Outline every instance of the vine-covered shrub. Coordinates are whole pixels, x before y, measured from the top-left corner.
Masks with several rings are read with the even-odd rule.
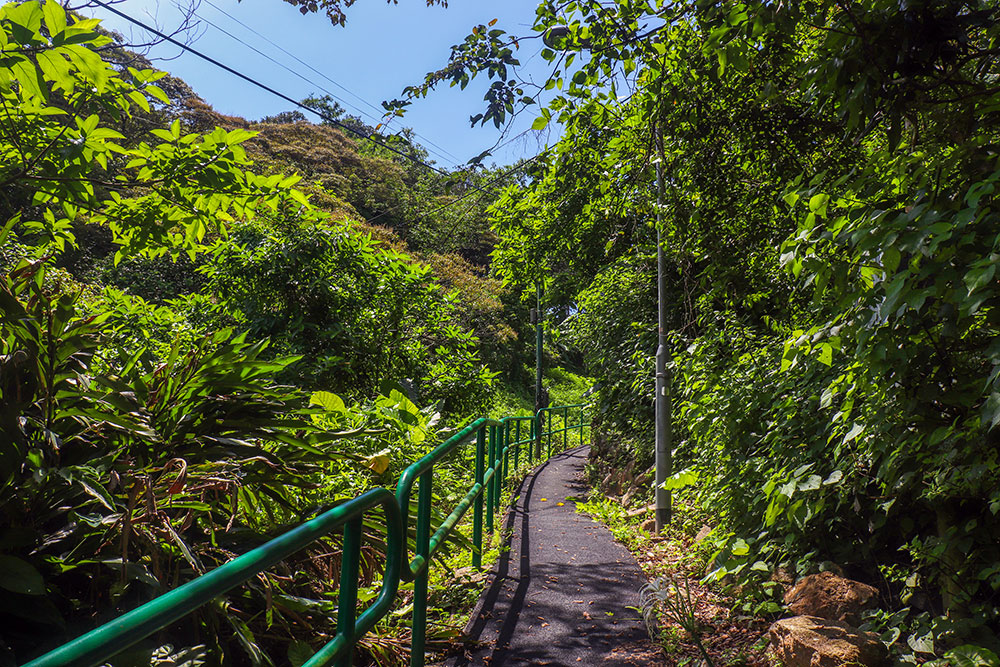
[[[1000,181],[995,46],[1000,36],[1000,15],[992,3],[901,3],[879,0],[774,3],[743,0],[642,6],[624,2],[539,7],[535,29],[560,35],[560,47],[541,54],[553,64],[554,101],[541,111],[536,128],[558,119],[565,131],[557,145],[532,165],[530,182],[510,187],[493,213],[500,240],[496,265],[507,280],[530,295],[537,281],[579,309],[577,330],[610,412],[627,415],[650,410],[655,316],[630,296],[657,284],[652,266],[635,275],[621,270],[623,256],[654,254],[653,221],[667,260],[667,301],[679,317],[670,322],[677,474],[669,483],[699,497],[719,526],[717,573],[760,585],[780,568],[796,565],[802,573],[830,559],[882,590],[884,609],[870,619],[899,656],[916,663],[963,644],[997,648],[1000,515],[1000,377],[997,185]],[[490,32],[457,45],[449,68],[433,74],[418,91],[500,66],[507,36]],[[512,93],[517,80],[496,84],[495,99]],[[610,82],[629,81],[628,96]],[[475,49],[486,60],[462,61]],[[773,597],[761,608],[781,610]],[[623,424],[621,443],[634,434]]]
[[[484,399],[493,376],[478,359],[473,335],[458,325],[455,305],[426,267],[354,230],[350,223],[319,224],[284,220],[280,224],[248,223],[233,226],[229,242],[219,247],[206,270],[211,277],[210,291],[217,297],[219,320],[235,322],[258,336],[269,338],[286,353],[304,355],[307,361],[293,367],[289,379],[303,386],[362,396],[376,395],[384,382],[408,380],[421,401],[440,401],[446,410],[454,411],[478,404]]]
[[[294,186],[300,178],[271,172],[275,164],[253,165],[242,145],[254,136],[246,124],[203,112],[197,118],[166,100],[163,75],[126,56],[96,21],[80,19],[51,0],[0,5],[0,425],[0,664],[19,664],[249,549],[335,503],[376,485],[388,486],[404,467],[441,440],[444,412],[477,406],[488,393],[493,374],[481,363],[475,336],[460,324],[453,302],[424,266],[393,250],[383,249],[349,223],[333,222]],[[339,546],[333,539],[319,544],[142,644],[120,663],[150,664],[152,657],[258,664],[302,661],[333,628]],[[401,628],[383,629],[360,644],[368,654],[400,663],[407,644]],[[380,565],[377,525],[364,538],[361,597],[370,596]],[[468,474],[468,466],[454,464],[453,476]],[[196,120],[205,132],[188,132]]]

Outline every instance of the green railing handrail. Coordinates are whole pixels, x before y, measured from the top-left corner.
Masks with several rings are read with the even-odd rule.
[[[473,566],[481,568],[483,531],[491,532],[513,454],[513,467],[518,469],[520,446],[527,444],[528,462],[541,459],[541,441],[547,436],[550,457],[553,434],[563,433],[564,448],[568,443],[568,431],[579,429],[581,445],[585,440],[584,403],[540,409],[533,415],[477,419],[410,466],[401,475],[394,494],[383,488],[373,489],[294,528],[280,536],[30,662],[22,667],[93,666],[128,648],[326,535],[344,526],[336,636],[316,652],[303,667],[316,667],[336,661],[337,667],[350,667],[354,645],[389,611],[401,581],[414,581],[411,651],[411,667],[424,666],[428,573],[431,559],[471,507],[473,511]],[[431,536],[431,507],[434,464],[475,438],[475,482]],[[377,506],[385,509],[386,559],[379,596],[360,616],[356,616],[363,514]],[[415,483],[418,488],[415,553],[409,561],[406,539],[410,523],[410,497]],[[544,431],[545,413],[554,414],[561,411],[563,428]],[[580,409],[579,423],[569,424],[569,409]],[[528,421],[528,438],[521,439],[521,425]]]
[[[318,667],[339,658],[341,665],[350,666],[350,648],[388,612],[398,589],[403,533],[398,505],[390,492],[378,487],[299,525],[280,536],[200,576],[28,663],[24,667],[86,666],[98,664],[181,618],[340,527],[345,526],[336,636],[305,663],[304,667]],[[380,506],[384,509],[386,530],[386,562],[381,591],[373,604],[356,619],[357,585],[363,516],[367,510]]]

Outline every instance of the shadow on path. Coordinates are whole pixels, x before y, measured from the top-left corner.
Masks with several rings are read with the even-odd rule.
[[[445,661],[450,667],[521,665],[650,665],[658,662],[658,652],[650,642],[634,607],[638,605],[638,590],[645,581],[635,561],[625,548],[615,542],[609,531],[588,517],[575,511],[575,504],[569,497],[584,497],[588,490],[581,480],[588,449],[583,446],[554,456],[523,481],[515,504],[510,510],[502,527],[510,539],[510,550],[502,553],[469,623],[466,634],[481,642],[479,647]]]

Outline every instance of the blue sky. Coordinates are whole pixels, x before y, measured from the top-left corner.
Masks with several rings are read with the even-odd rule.
[[[297,99],[327,90],[356,108],[347,110],[357,116],[360,109],[370,124],[376,123],[381,101],[400,97],[404,86],[421,82],[425,74],[446,64],[451,45],[462,41],[474,25],[499,19],[495,27],[520,36],[531,34],[537,0],[451,0],[448,8],[426,6],[424,0],[401,0],[397,6],[378,0],[360,0],[349,9],[346,27],[332,26],[323,14],[300,15],[298,9],[279,0],[202,0],[196,11],[204,19],[193,47]],[[488,84],[484,76],[463,90],[445,87],[413,103],[401,124],[415,129],[439,166],[451,167],[465,161],[493,145],[501,135],[493,126],[470,128],[468,117],[482,111],[482,97]],[[256,119],[290,109],[290,105],[191,55],[186,53],[172,60],[155,61],[157,66],[185,80],[219,112]],[[176,27],[180,15],[172,0],[127,0],[115,8],[168,31]],[[535,155],[551,137],[531,131],[497,151],[492,161],[500,165]],[[544,82],[546,70],[540,57],[541,39],[523,41],[516,55],[535,79]],[[142,32],[102,9],[89,12],[103,21],[105,26],[138,40],[147,39]],[[312,80],[309,84],[221,32],[209,21]],[[517,118],[505,141],[528,129],[536,114],[531,109]],[[252,31],[256,31],[343,87],[339,87],[277,49]],[[178,48],[162,44],[147,54],[154,59],[178,56]]]

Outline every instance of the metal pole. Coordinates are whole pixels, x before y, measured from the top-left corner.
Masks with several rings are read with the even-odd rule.
[[[497,474],[495,470],[487,483],[486,494],[486,511],[485,524],[487,533],[492,533],[493,529],[494,500],[497,478]],[[495,444],[495,426],[488,426],[487,453],[487,463],[486,472],[493,470],[495,458],[494,450]]]
[[[671,472],[671,398],[669,392],[670,383],[667,369],[666,314],[666,302],[667,294],[665,257],[662,240],[663,219],[662,212],[664,193],[663,171],[664,155],[662,137],[658,120],[654,131],[659,160],[656,165],[657,205],[656,218],[657,242],[658,341],[655,360],[655,467],[654,486],[655,500],[655,528],[658,533],[670,521],[671,511],[671,492],[661,487]]]
[[[425,659],[426,616],[430,562],[426,561],[422,573],[415,576],[411,633],[411,646],[410,667],[423,667]],[[418,508],[416,533],[415,554],[427,559],[429,554],[429,545],[432,502],[432,490],[433,470],[429,469],[420,476],[419,483]]]
[[[543,402],[543,388],[542,384],[543,370],[542,363],[543,341],[543,331],[542,324],[543,320],[541,298],[542,300],[542,283],[540,279],[536,285],[536,302],[535,317],[536,339],[536,366],[535,389],[535,410],[536,412],[544,407]],[[536,447],[536,458],[541,459],[541,446],[540,433],[536,432],[536,436],[539,436]]]
[[[339,599],[337,625],[337,633],[348,637],[352,636],[355,630],[362,531],[363,526],[361,516],[349,521],[344,531],[341,565]],[[353,650],[347,652],[337,660],[336,667],[350,667],[353,663]]]
[[[518,468],[519,464],[519,455],[521,435],[521,421],[517,419],[515,429],[514,461],[514,466],[515,472]]]
[[[509,451],[510,445],[510,422],[506,422],[500,427],[501,435],[502,467],[502,472],[501,489],[505,486],[509,471],[509,467],[511,455]]]
[[[569,421],[568,423],[569,408],[567,407],[563,409],[563,433],[564,437],[563,450],[566,450],[568,447],[568,441]]]
[[[481,569],[482,563],[483,501],[483,494],[479,493],[476,498],[473,505],[473,550],[472,561],[474,569]],[[477,432],[476,437],[475,460],[475,483],[481,485],[484,475],[485,441],[484,429],[480,428]]]

